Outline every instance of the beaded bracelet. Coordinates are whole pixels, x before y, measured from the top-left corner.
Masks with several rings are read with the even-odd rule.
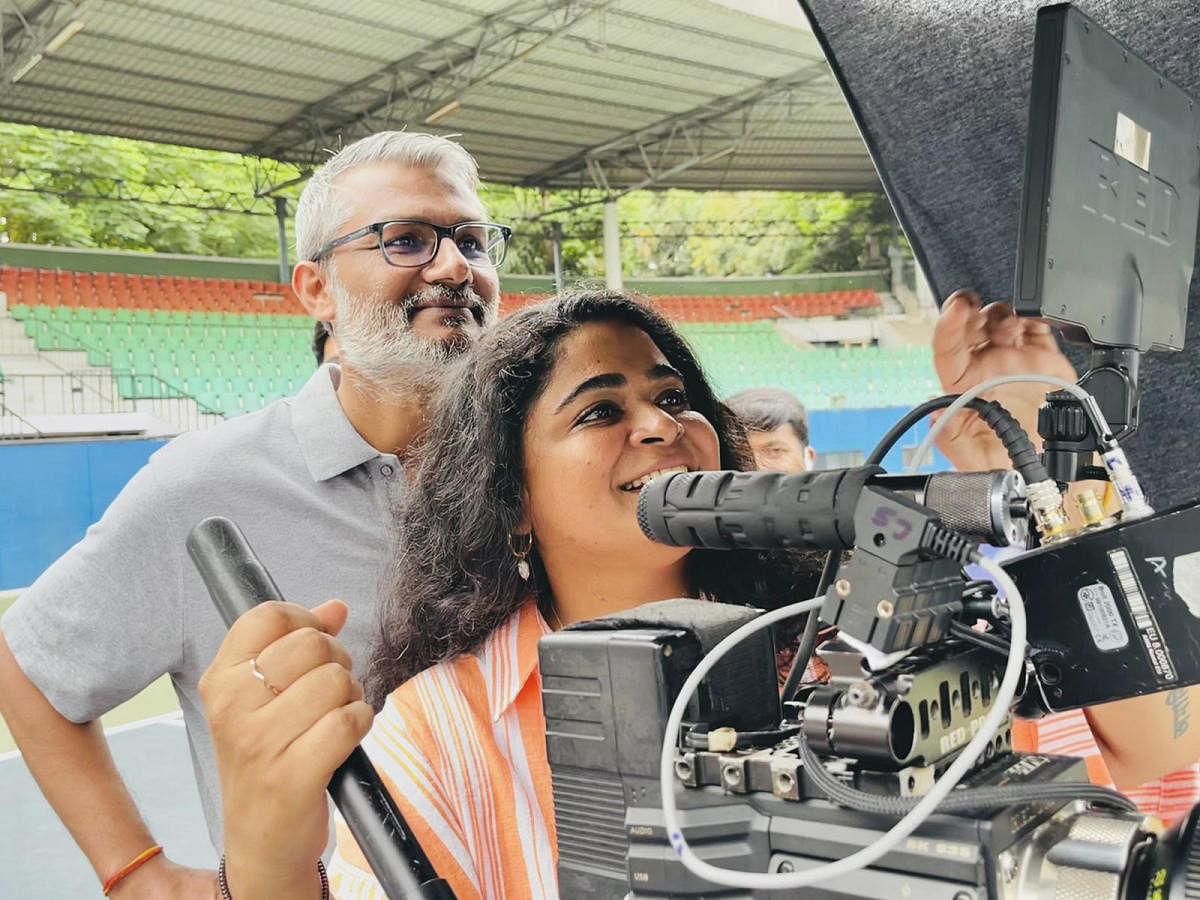
[[[222,900],[232,900],[227,881],[225,856],[222,855],[218,871],[218,884]],[[317,858],[317,868],[321,883],[321,900],[330,900],[330,894],[328,877],[322,858]]]

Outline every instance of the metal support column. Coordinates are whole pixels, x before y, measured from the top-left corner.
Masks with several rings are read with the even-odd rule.
[[[612,290],[623,290],[623,283],[620,250],[620,227],[617,212],[616,199],[605,200],[604,206],[603,225],[603,238],[606,280],[607,287]]]
[[[284,283],[291,283],[291,266],[289,260],[286,231],[286,221],[288,212],[286,198],[281,196],[274,197],[278,231],[279,261],[279,282]]]
[[[561,293],[565,288],[562,261],[562,228],[561,223],[556,221],[551,224],[551,236],[555,292]]]

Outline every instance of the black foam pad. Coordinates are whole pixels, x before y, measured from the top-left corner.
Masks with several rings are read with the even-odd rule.
[[[1000,0],[978,3],[938,0],[800,0],[838,75],[898,215],[939,299],[959,288],[976,288],[990,301],[1012,296],[1036,12],[1044,3]],[[1142,395],[1140,430],[1125,445],[1152,503],[1162,507],[1200,495],[1197,435],[1200,431],[1200,284],[1193,273],[1185,350],[1175,354],[1150,353],[1143,359],[1140,380]],[[1089,0],[1078,7],[1194,98],[1200,98],[1200,17],[1195,0]]]

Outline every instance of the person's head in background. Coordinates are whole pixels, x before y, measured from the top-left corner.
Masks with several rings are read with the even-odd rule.
[[[337,342],[330,333],[328,323],[317,321],[315,327],[312,348],[317,366],[327,363],[339,363],[339,354]]]
[[[668,471],[746,468],[752,462],[739,422],[718,401],[692,353],[671,323],[637,299],[616,291],[579,291],[516,311],[485,334],[442,388],[399,529],[398,555],[384,590],[381,636],[366,680],[374,702],[427,666],[473,649],[532,598],[548,623],[563,625],[667,597],[704,596],[730,603],[770,604],[809,585],[812,565],[793,556],[684,549],[651,542],[636,524],[639,489],[649,478]]]
[[[753,453],[756,467],[763,470],[798,472],[813,470],[817,456],[809,441],[808,417],[802,402],[793,394],[781,388],[763,387],[744,390],[728,398],[725,402],[740,419],[747,432],[747,437]]]
[[[434,369],[469,346],[497,316],[499,289],[497,268],[503,259],[510,230],[486,221],[486,211],[478,195],[478,170],[472,158],[457,142],[427,134],[391,131],[371,135],[343,148],[312,175],[297,204],[295,227],[298,262],[293,274],[293,288],[304,307],[337,339],[343,377],[385,396],[405,391],[419,372]]]

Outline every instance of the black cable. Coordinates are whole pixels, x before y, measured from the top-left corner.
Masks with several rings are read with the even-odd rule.
[[[956,399],[956,395],[943,395],[920,404],[909,411],[883,436],[865,460],[864,465],[878,465],[901,437],[914,425],[932,412],[947,407]],[[793,657],[791,669],[781,692],[781,699],[786,700],[794,696],[814,649],[819,619],[815,612],[810,612]],[[815,594],[819,597],[826,592],[835,577],[840,566],[840,553],[829,552]]]
[[[933,412],[947,407],[957,399],[957,395],[943,395],[924,402],[905,413],[880,440],[864,462],[865,465],[879,465],[887,454],[905,433],[920,421]]]
[[[864,465],[878,465],[899,439],[915,424],[932,412],[950,405],[955,398],[945,395],[922,403],[905,414],[881,439],[865,460]],[[819,622],[817,612],[810,612],[793,657],[791,669],[781,691],[781,698],[785,701],[794,696],[814,650]],[[827,590],[835,577],[840,566],[840,553],[830,552],[826,557],[824,567],[814,596],[822,596]]]
[[[955,790],[938,805],[938,811],[955,812],[996,808],[1020,802],[1081,799],[1131,811],[1137,811],[1132,801],[1115,791],[1086,783],[1065,783],[1009,786]],[[889,797],[865,792],[843,783],[829,773],[806,741],[804,731],[797,733],[799,753],[811,778],[833,802],[863,811],[902,815],[916,806],[920,798]],[[979,414],[1002,441],[1015,469],[1030,483],[1046,480],[1048,475],[1028,435],[1011,414],[998,403],[975,398],[966,405]],[[878,465],[899,439],[914,425],[932,412],[949,407],[958,395],[943,395],[920,404],[904,415],[881,439],[864,463]],[[792,696],[813,650],[817,628],[815,614],[810,613],[782,694],[785,700]],[[957,636],[998,652],[1002,651],[1003,643],[999,637],[974,632],[961,623],[952,623]],[[830,552],[816,594],[823,594],[835,576],[840,562],[839,554]],[[955,624],[962,625],[962,633],[954,628]]]
[[[819,625],[819,615],[817,610],[808,612],[804,628],[797,644],[797,648],[792,660],[791,667],[780,694],[781,700],[785,701],[793,697],[798,688],[814,649]],[[814,596],[823,596],[836,575],[840,562],[840,555],[831,551],[827,556]]]
[[[987,579],[972,579],[966,583],[963,590],[964,595],[971,594],[986,594],[994,596],[996,592],[996,587],[994,583]]]
[[[1025,479],[1026,483],[1036,483],[1049,477],[1031,440],[1015,418],[999,403],[973,398],[967,405],[981,416],[1003,443],[1015,468]],[[943,395],[924,402],[910,410],[884,435],[864,461],[864,465],[879,465],[891,449],[908,430],[931,413],[951,405],[960,395]],[[818,626],[816,613],[809,613],[781,693],[781,698],[786,701],[794,695],[813,652]],[[840,554],[829,552],[815,594],[820,597],[825,593],[836,576],[840,563]]]
[[[1002,640],[988,633],[979,632],[960,622],[951,622],[949,630],[952,635],[962,640],[970,642],[999,654],[1007,658],[1010,645]]]
[[[732,750],[740,750],[773,746],[781,741],[793,736],[800,730],[801,726],[795,725],[778,729],[758,731],[734,731],[735,741]],[[685,745],[694,749],[705,751],[710,749],[709,741],[710,729],[693,728],[687,734],[684,741]]]
[[[1137,812],[1136,804],[1117,791],[1084,782],[1012,785],[982,788],[963,788],[952,791],[935,809],[939,812],[964,812],[998,808],[1016,803],[1055,800],[1069,801],[1078,799],[1108,805],[1122,810]],[[826,771],[820,760],[805,740],[803,730],[799,734],[798,749],[808,774],[818,787],[832,802],[862,811],[899,816],[906,814],[919,803],[921,798],[890,796],[865,792],[844,783]]]
[[[1015,469],[1021,473],[1027,483],[1035,483],[1049,478],[1035,448],[1025,431],[1011,414],[997,402],[974,398],[966,405],[978,413],[1003,443]],[[960,395],[943,395],[922,403],[908,412],[886,433],[866,460],[865,464],[880,464],[882,460],[904,433],[932,412],[949,407]]]

